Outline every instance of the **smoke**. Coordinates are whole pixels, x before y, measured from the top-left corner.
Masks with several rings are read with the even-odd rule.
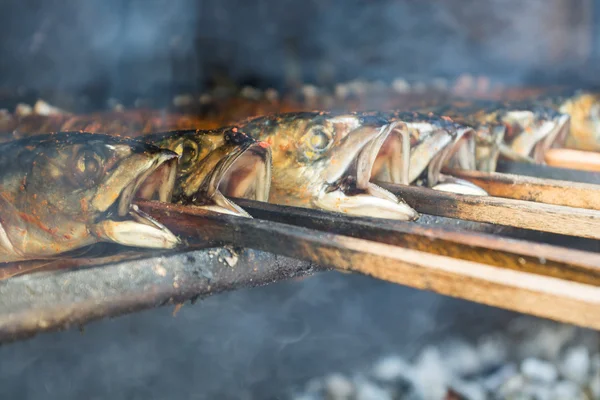
[[[447,1],[349,0],[298,1],[290,0],[262,0],[255,2],[240,0],[98,0],[82,2],[74,0],[29,1],[0,3],[0,87],[11,88],[22,86],[38,89],[81,90],[94,87],[101,94],[119,97],[129,93],[143,95],[159,88],[202,90],[210,80],[225,77],[239,83],[281,87],[294,78],[316,84],[358,78],[392,80],[396,77],[456,76],[461,73],[489,74],[505,80],[521,81],[540,71],[575,70],[584,64],[591,45],[587,1],[543,0],[492,0],[484,2]]]
[[[472,337],[503,327],[514,314],[499,310],[375,280],[367,277],[329,272],[304,279],[277,283],[268,286],[217,295],[182,307],[175,317],[170,316],[174,308],[166,307],[90,324],[82,334],[76,328],[65,332],[44,334],[28,341],[14,343],[0,348],[0,398],[64,400],[85,398],[140,399],[277,399],[291,387],[302,384],[308,379],[335,371],[351,371],[392,352],[409,357],[414,356],[424,344],[447,335],[464,335]]]

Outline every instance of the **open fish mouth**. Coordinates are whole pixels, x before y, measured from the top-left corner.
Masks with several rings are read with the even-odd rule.
[[[393,194],[371,182],[372,170],[378,154],[389,135],[397,127],[398,122],[381,126],[362,126],[349,133],[342,144],[335,151],[325,172],[326,182],[313,203],[316,207],[330,211],[341,212],[349,215],[400,220],[414,220],[418,218],[417,212]]]
[[[428,170],[428,181],[431,187],[435,190],[448,192],[465,195],[488,196],[487,192],[478,186],[468,181],[440,173],[442,169],[445,166],[466,170],[476,170],[476,134],[475,130],[469,127],[457,127],[452,143],[432,160]]]
[[[214,169],[207,182],[206,189],[206,194],[215,203],[202,206],[203,208],[219,212],[251,218],[248,213],[228,198],[239,198],[264,202],[268,201],[270,192],[272,164],[272,154],[268,144],[261,142],[255,142],[242,147],[238,147]]]
[[[457,128],[453,135],[447,129],[435,126],[429,123],[415,123],[399,124],[393,127],[377,157],[376,164],[372,176],[376,180],[398,184],[408,185],[414,182],[426,172],[428,185],[434,189],[461,194],[478,195],[488,195],[485,191],[466,181],[442,175],[441,171],[444,166],[449,165],[464,169],[475,169],[475,132],[470,128]],[[420,141],[411,147],[411,130],[419,133]]]
[[[177,167],[178,154],[162,149],[160,152],[151,156],[145,155],[135,155],[131,157],[143,157],[147,160],[135,170],[134,177],[121,184],[122,189],[116,199],[103,214],[100,222],[94,225],[93,234],[101,240],[113,242],[127,246],[150,248],[170,249],[176,247],[181,241],[166,227],[138,208],[134,203],[134,198],[142,198],[153,199],[153,197],[144,197],[151,193],[156,193],[158,200],[165,202],[170,201],[174,189]],[[98,205],[105,198],[110,198],[111,194],[105,194],[100,191],[95,200]]]
[[[565,114],[560,114],[551,118],[537,117],[533,112],[523,111],[516,111],[508,114],[507,119],[514,121],[520,126],[522,131],[515,137],[510,145],[501,147],[501,154],[506,158],[515,161],[537,163],[543,163],[546,152],[549,148],[560,145],[565,142],[569,132],[570,122],[570,117]]]

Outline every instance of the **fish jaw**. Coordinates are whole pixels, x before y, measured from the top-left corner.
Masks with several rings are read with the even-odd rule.
[[[561,114],[552,119],[554,127],[550,133],[536,144],[534,148],[532,158],[538,163],[544,163],[545,155],[550,148],[563,146],[570,130],[571,118],[565,114]]]
[[[409,185],[410,154],[410,133],[405,124],[397,123],[383,145],[374,163],[371,178],[375,181]]]
[[[348,134],[346,141],[337,150],[335,155],[341,158],[337,162],[329,164],[325,171],[326,181],[312,201],[314,207],[329,211],[340,212],[348,215],[401,220],[414,220],[418,218],[418,213],[390,192],[370,182],[373,165],[382,147],[392,131],[397,128],[397,123],[380,126],[364,126]]]
[[[511,111],[504,116],[503,120],[508,123],[514,123],[519,126],[521,131],[519,135],[513,138],[509,145],[513,156],[529,157],[533,159],[535,163],[543,163],[545,150],[558,140],[564,141],[568,129],[569,119],[568,115],[560,114],[550,118],[536,115],[534,111]],[[511,158],[508,153],[506,157]]]
[[[443,151],[448,148],[448,147],[452,141],[452,136],[444,129],[436,129],[415,147],[411,150],[408,183],[413,183],[423,172],[426,169],[432,170],[432,164],[435,161],[436,157],[439,158]]]
[[[242,198],[259,201],[268,201],[271,183],[272,154],[270,147],[266,143],[249,140],[245,143],[224,145],[214,150],[204,159],[200,161],[194,166],[194,170],[178,183],[180,192],[177,201],[214,212],[251,218],[249,214],[226,197]]]
[[[175,182],[174,178],[176,169],[178,154],[162,149],[154,154],[134,155],[130,159],[140,165],[136,171],[134,178],[124,185],[118,198],[107,211],[116,213],[115,218],[104,218],[90,228],[90,232],[98,241],[111,242],[127,246],[148,248],[171,249],[180,244],[179,239],[167,228],[147,214],[142,212],[132,201],[141,193],[147,192],[149,187],[156,191],[161,201],[168,201],[172,195]],[[101,189],[91,203],[96,206],[101,205],[103,208],[107,201],[106,197],[111,198],[111,194]],[[122,169],[115,172],[107,181],[114,186],[121,174]],[[146,157],[147,161],[141,165],[139,161],[139,157]],[[131,163],[124,163],[123,167],[131,167]]]
[[[484,190],[478,186],[468,181],[450,176],[444,175],[440,175],[439,179],[437,184],[431,188],[435,190],[465,195],[484,196],[490,195]]]
[[[342,213],[349,215],[356,216],[408,221],[416,220],[419,217],[418,213],[404,202],[399,200],[393,201],[386,195],[381,197],[381,191],[385,190],[372,184],[374,188],[370,188],[363,193],[352,195],[346,194],[343,190],[339,189],[330,192],[322,193],[314,202],[316,207],[324,210]],[[386,191],[390,196],[394,195]]]
[[[506,126],[502,124],[494,124],[496,125],[479,126],[476,132],[475,154],[476,166],[476,170],[484,172],[496,172],[497,164],[500,154],[500,149],[504,141],[504,136],[506,132]]]
[[[456,135],[453,142],[452,147],[445,163],[446,166],[450,166],[464,170],[476,170],[476,151],[475,153],[476,134],[474,129],[466,127],[457,127],[456,131]]]
[[[171,249],[176,247],[180,244],[180,240],[164,226],[147,214],[143,212],[134,204],[130,206],[129,216],[133,218],[132,220],[117,221],[108,219],[102,221],[94,226],[93,235],[103,241],[116,243],[127,246],[146,248],[163,249]]]

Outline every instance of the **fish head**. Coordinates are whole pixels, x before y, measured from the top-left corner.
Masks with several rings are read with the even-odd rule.
[[[475,134],[475,158],[476,170],[484,172],[495,172],[506,130],[506,126],[503,124],[493,123],[491,124],[486,123],[473,126]]]
[[[389,134],[395,125],[375,115],[334,113],[303,112],[283,114],[252,119],[244,125],[244,129],[252,135],[268,142],[273,150],[273,181],[270,202],[287,205],[321,209],[345,213],[351,215],[407,220],[417,218],[417,213],[392,194],[370,182],[371,172],[378,153]]]
[[[571,120],[570,132],[565,142],[566,147],[574,149],[589,151],[600,151],[600,93],[583,91],[565,98],[561,98],[558,107],[559,111],[570,116]]]
[[[77,132],[67,132],[40,136],[4,144],[0,148],[5,159],[0,184],[2,188],[0,224],[4,239],[0,245],[17,259],[51,256],[101,241],[140,247],[163,248],[173,248],[180,242],[169,230],[135,208],[131,202],[142,185],[149,181],[156,182],[162,200],[167,200],[172,192],[173,182],[159,178],[171,175],[176,167],[177,155],[173,152],[137,141],[110,136]]]
[[[180,203],[194,205],[217,212],[250,217],[246,212],[227,197],[240,198],[259,201],[268,201],[271,182],[271,150],[269,144],[255,140],[237,127],[227,127],[222,129],[183,131],[160,135],[165,138],[158,143],[180,155],[174,195],[173,200]],[[147,191],[142,191],[142,197],[148,199],[154,196],[155,191],[148,187]]]
[[[566,140],[570,127],[570,116],[546,106],[526,103],[522,104],[510,105],[501,113],[499,117],[506,127],[505,139],[511,152],[514,153],[515,159],[528,157],[537,163],[543,163],[545,154],[548,148],[559,146]]]
[[[389,120],[397,124],[391,132],[378,156],[377,162],[378,168],[373,170],[373,179],[384,182],[409,185],[420,179],[424,180],[429,187],[437,188],[440,181],[441,171],[444,166],[472,170],[476,168],[475,148],[476,136],[475,130],[470,126],[458,123],[448,116],[439,116],[432,113],[412,112],[394,112],[385,114]],[[460,184],[454,184],[448,189],[462,194]],[[469,193],[473,192],[473,188],[469,185]]]

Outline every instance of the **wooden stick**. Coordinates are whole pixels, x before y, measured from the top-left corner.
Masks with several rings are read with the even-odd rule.
[[[600,239],[600,211],[592,210],[518,200],[484,196],[475,196],[461,195],[415,186],[409,186],[385,183],[379,184],[402,198],[412,207],[421,213],[481,222],[491,223],[566,235]]]
[[[205,211],[189,207],[153,202],[139,202],[141,208],[178,233],[196,241],[215,237],[225,242],[313,262],[317,264],[360,273],[392,282],[502,308],[592,328],[600,330],[600,287],[526,272],[505,269],[476,262],[461,260],[381,243],[311,230],[289,225],[224,215],[210,215]]]
[[[424,226],[411,222],[402,222],[377,219],[349,217],[341,214],[303,208],[283,206],[237,198],[233,201],[256,218],[305,227],[318,230],[402,247],[455,258],[483,263],[509,269],[528,272],[600,286],[600,254],[526,241],[507,238],[490,234],[478,233],[445,227]]]
[[[481,172],[455,169],[444,169],[444,173],[469,181],[482,188],[492,196],[537,202],[596,210],[600,210],[600,185],[589,184],[549,179],[544,179],[532,177],[499,173],[485,173]]]
[[[585,171],[554,167],[547,165],[522,163],[499,160],[497,165],[496,172],[517,175],[535,177],[545,179],[550,179],[593,184],[600,185],[600,172]]]
[[[589,171],[600,172],[600,153],[596,152],[584,151],[568,149],[549,149],[545,155],[545,161],[548,165],[557,167]]]

